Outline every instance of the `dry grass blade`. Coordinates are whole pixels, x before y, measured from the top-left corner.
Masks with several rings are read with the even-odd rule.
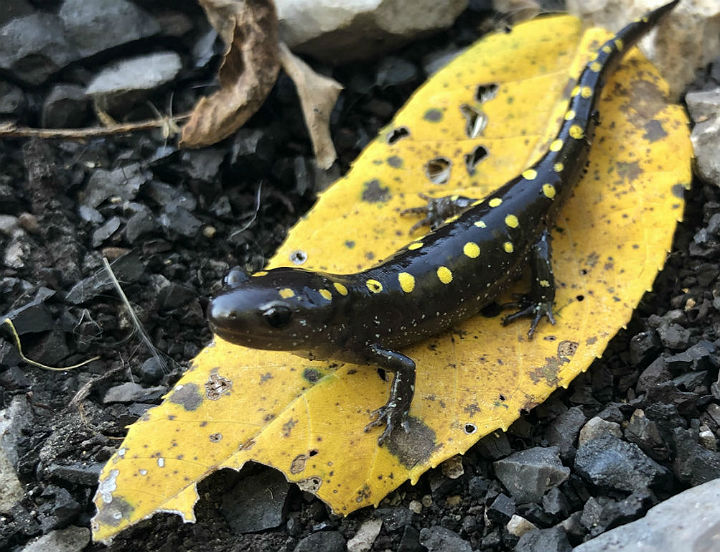
[[[201,99],[192,111],[190,119],[183,128],[180,143],[180,147],[201,147],[213,144],[229,136],[249,119],[262,104],[275,82],[279,68],[278,53],[278,27],[275,7],[272,0],[248,0],[241,2],[226,0],[199,0],[211,23],[226,43],[226,51],[218,74],[220,89],[210,96]]]
[[[317,163],[320,168],[327,169],[333,164],[337,156],[330,134],[329,123],[331,113],[340,92],[343,88],[338,82],[333,79],[319,74],[292,53],[284,43],[280,43],[279,49],[280,61],[284,70],[295,83],[301,103],[305,121],[311,138]]]

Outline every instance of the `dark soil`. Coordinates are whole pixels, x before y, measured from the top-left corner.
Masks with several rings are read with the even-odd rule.
[[[32,425],[22,434],[17,471],[26,492],[24,500],[0,523],[0,549],[18,549],[35,536],[71,525],[90,527],[98,470],[117,448],[128,426],[159,400],[159,391],[126,403],[102,404],[107,389],[129,381],[169,389],[210,338],[203,311],[230,266],[260,269],[297,219],[312,206],[316,190],[342,173],[423,80],[422,60],[427,54],[473,42],[488,25],[487,12],[470,8],[451,30],[394,52],[392,57],[327,70],[346,87],[333,116],[332,132],[341,158],[330,178],[314,168],[312,152],[292,83],[283,75],[261,110],[236,137],[202,151],[179,151],[157,131],[83,141],[6,140],[0,143],[0,213],[17,217],[24,234],[16,239],[0,232],[0,252],[19,247],[20,264],[0,268],[0,313],[24,307],[40,294],[34,306],[15,317],[26,355],[45,364],[67,366],[98,354],[102,358],[76,370],[52,372],[21,362],[8,332],[0,340],[0,408],[7,408],[14,396],[25,395],[32,409]],[[565,389],[516,422],[495,446],[484,440],[463,456],[464,476],[449,480],[439,468],[424,475],[415,487],[406,482],[381,505],[406,511],[411,500],[426,506],[406,524],[385,523],[372,550],[418,550],[418,530],[439,526],[453,530],[478,550],[512,550],[519,540],[505,529],[506,515],[513,511],[545,529],[566,520],[567,538],[574,545],[615,525],[639,518],[655,503],[720,474],[697,443],[701,424],[717,436],[720,419],[712,416],[719,399],[710,390],[719,372],[714,349],[707,362],[670,361],[653,390],[638,391],[638,376],[658,358],[676,355],[705,340],[711,344],[720,338],[719,237],[709,218],[720,211],[720,189],[695,181],[667,263],[625,330],[616,335],[603,357]],[[638,498],[636,507],[616,514],[606,501],[622,502],[631,492],[593,484],[574,469],[553,500],[501,508],[496,498],[508,494],[495,477],[492,462],[515,451],[554,444],[571,407],[586,420],[596,415],[627,428],[633,412],[641,408],[659,431],[660,442],[624,435],[667,470],[667,479]],[[201,483],[196,524],[184,524],[177,515],[158,514],[119,535],[107,550],[227,551],[293,550],[300,540],[317,531],[338,531],[346,541],[374,512],[369,508],[339,519],[319,501],[291,486],[280,527],[258,533],[235,534],[222,513],[223,497],[238,480],[255,477],[264,469],[253,465],[239,474],[222,471]],[[100,219],[79,216],[79,200],[96,170],[130,170],[140,186],[133,198],[99,203]],[[152,343],[168,364],[160,370],[133,327],[117,293],[107,285],[93,293],[92,277],[103,280],[102,256],[114,261],[121,284]],[[212,66],[182,73],[173,87],[175,112],[186,111],[206,89],[195,86],[212,81],[218,58]],[[39,126],[39,108],[51,84],[23,89],[27,106],[17,119],[20,124]],[[401,81],[377,85],[381,65],[399,61],[413,65],[417,71]],[[580,513],[591,496],[606,507],[592,528],[580,522]],[[562,463],[573,469],[578,426],[561,445]],[[152,98],[155,106],[169,106],[171,92],[163,89]],[[150,222],[138,236],[136,213],[149,213]],[[187,54],[191,43],[173,44]],[[103,544],[89,544],[86,550],[107,549]],[[172,201],[183,209],[167,210]]]

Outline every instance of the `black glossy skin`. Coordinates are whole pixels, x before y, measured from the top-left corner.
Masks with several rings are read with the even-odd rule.
[[[476,313],[498,296],[529,263],[533,273],[530,293],[518,312],[506,318],[507,322],[522,316],[532,316],[530,336],[543,315],[553,322],[552,307],[555,293],[550,256],[549,233],[557,213],[585,168],[597,119],[596,102],[608,73],[628,49],[677,4],[675,0],[628,25],[598,50],[597,55],[583,70],[570,100],[566,118],[550,150],[534,165],[434,231],[406,246],[380,265],[359,273],[346,275],[326,274],[291,268],[275,269],[249,277],[237,272],[231,273],[228,288],[210,302],[208,317],[213,332],[231,342],[254,348],[291,351],[309,358],[333,358],[351,362],[373,364],[395,373],[390,399],[367,428],[387,423],[379,444],[399,425],[407,428],[407,415],[414,391],[415,363],[396,350],[443,331]],[[405,290],[401,284],[401,273],[413,276],[415,285],[410,289],[408,276],[402,276]],[[442,211],[436,203],[428,212]]]

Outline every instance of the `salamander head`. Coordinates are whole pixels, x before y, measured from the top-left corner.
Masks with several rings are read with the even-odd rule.
[[[293,268],[278,268],[249,277],[238,269],[233,269],[225,279],[225,289],[210,302],[208,309],[208,319],[212,331],[221,338],[236,344],[253,348],[275,350],[308,350],[320,340],[327,338],[328,325],[335,312],[336,304],[344,294],[339,293],[334,281],[324,274]],[[340,284],[340,290],[346,289]]]

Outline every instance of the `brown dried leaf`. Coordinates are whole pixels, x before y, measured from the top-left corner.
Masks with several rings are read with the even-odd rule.
[[[329,123],[330,116],[339,94],[343,87],[336,80],[316,73],[313,69],[292,53],[282,41],[279,46],[280,63],[285,71],[295,83],[300,100],[306,125],[309,131],[317,164],[321,168],[325,170],[330,168],[337,156],[330,134]]]
[[[205,11],[210,22],[226,43],[224,58],[218,74],[220,89],[209,97],[202,98],[195,106],[189,120],[183,128],[180,143],[180,147],[201,147],[213,144],[229,136],[242,125],[259,109],[275,82],[279,68],[278,53],[278,27],[275,7],[272,0],[247,0],[240,2],[233,0],[198,0]]]

